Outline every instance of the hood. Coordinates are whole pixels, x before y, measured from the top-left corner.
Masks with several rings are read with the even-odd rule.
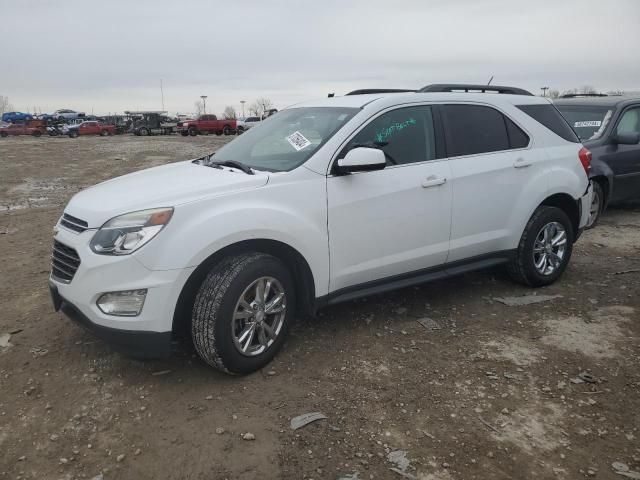
[[[103,182],[80,192],[73,197],[65,209],[66,213],[88,222],[89,228],[97,228],[113,217],[131,212],[150,208],[175,206],[208,197],[212,197],[231,192],[257,188],[265,185],[270,177],[267,172],[258,172],[254,175],[248,175],[236,169],[229,168],[219,169],[205,166],[186,161],[161,166],[139,171]]]

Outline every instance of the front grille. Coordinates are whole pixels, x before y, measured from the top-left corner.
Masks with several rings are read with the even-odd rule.
[[[66,228],[76,232],[81,233],[88,229],[88,223],[85,221],[64,213],[60,221],[60,225]]]
[[[57,279],[65,283],[70,283],[74,276],[81,262],[76,250],[59,242],[54,239],[52,258],[52,275]]]

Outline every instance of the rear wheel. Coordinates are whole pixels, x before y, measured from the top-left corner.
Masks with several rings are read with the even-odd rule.
[[[32,134],[32,136],[36,137],[36,138],[41,136],[42,134],[42,132],[38,130],[35,130]]]
[[[585,228],[589,229],[594,227],[597,223],[602,212],[604,207],[604,200],[605,200],[603,188],[601,186],[598,181],[591,180],[592,192],[593,192],[589,215]]]
[[[0,132],[0,137],[4,138],[8,137],[8,134],[5,132]]]
[[[106,130],[101,130],[100,135],[101,136],[106,136],[110,133]]]
[[[547,206],[541,206],[533,214],[525,228],[518,246],[515,257],[508,267],[509,274],[516,281],[530,286],[537,287],[548,285],[556,281],[562,274],[566,268],[571,256],[574,238],[573,226],[567,214],[559,208]]]
[[[232,134],[232,129],[227,125],[225,125],[223,129],[223,134],[227,136]]]
[[[254,252],[227,258],[214,267],[204,280],[197,294],[192,311],[192,337],[197,352],[205,362],[228,373],[245,374],[258,370],[270,362],[283,345],[293,319],[295,303],[295,287],[290,272],[280,260],[270,255]]]
[[[149,131],[148,129],[143,127],[139,129],[139,135],[142,136],[148,136],[150,132]]]

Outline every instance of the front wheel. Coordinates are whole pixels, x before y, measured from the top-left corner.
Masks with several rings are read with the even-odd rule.
[[[191,136],[197,136],[198,132],[196,129],[197,128],[189,128],[188,130],[188,134]]]
[[[592,192],[593,192],[589,215],[585,228],[588,229],[595,227],[604,208],[604,192],[601,186],[598,181],[591,180]]]
[[[254,252],[226,258],[213,268],[203,282],[196,296],[192,313],[192,337],[197,352],[206,363],[231,374],[245,374],[253,372],[267,365],[282,347],[292,322],[295,308],[295,289],[291,273],[280,260],[270,255]]]
[[[69,137],[72,138],[77,138],[78,136],[78,132],[76,131],[70,131],[68,134]]]
[[[9,137],[7,136],[9,135],[5,132],[0,132],[0,137],[5,138]]]
[[[139,135],[142,136],[148,136],[150,132],[149,131],[147,128],[140,128],[139,131]]]
[[[100,136],[105,136],[109,135],[109,132],[107,130],[103,130],[100,132]]]
[[[574,233],[572,224],[566,213],[557,207],[541,206],[533,214],[525,228],[516,251],[515,257],[508,266],[508,271],[511,277],[516,281],[532,287],[538,287],[548,285],[556,281],[562,274],[568,265],[572,252]]]
[[[42,134],[42,132],[38,130],[37,130],[33,132],[32,135],[37,138],[41,136]]]

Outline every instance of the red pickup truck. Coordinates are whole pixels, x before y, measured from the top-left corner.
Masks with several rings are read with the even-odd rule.
[[[0,128],[0,137],[4,137],[21,135],[31,135],[35,137],[40,137],[46,130],[42,121],[38,120],[33,120],[23,123],[19,123],[11,124],[5,127]]]
[[[70,138],[74,138],[80,135],[102,135],[100,136],[112,135],[116,133],[116,125],[103,124],[97,121],[86,121],[77,125],[69,126],[67,133]]]
[[[201,133],[214,133],[218,135],[230,135],[235,133],[237,127],[235,119],[230,119],[218,120],[216,116],[217,115],[208,114],[202,115],[196,120],[186,120],[178,123],[176,129],[181,135],[186,136],[188,135],[195,136]]]

